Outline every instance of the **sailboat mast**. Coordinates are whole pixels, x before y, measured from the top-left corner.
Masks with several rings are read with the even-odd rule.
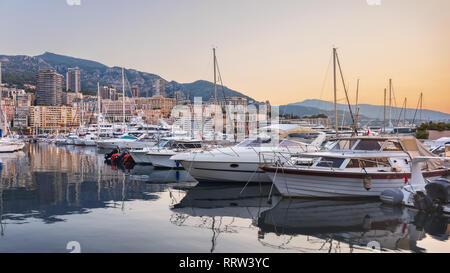
[[[392,79],[389,79],[389,126],[392,127]]]
[[[420,98],[420,113],[419,118],[420,116],[420,121],[422,121],[422,111],[423,107],[422,109],[423,103],[423,94],[421,91]]]
[[[357,81],[356,98],[355,110],[355,114],[354,129],[356,130],[358,122],[359,110],[358,102],[359,90],[359,78]]]
[[[213,48],[213,57],[214,73],[214,101],[217,106],[218,101],[217,100],[217,88],[216,71],[216,57],[215,50],[217,49]]]
[[[338,124],[337,105],[337,94],[336,75],[336,48],[333,48],[333,64],[334,82],[334,108],[335,120],[335,124],[336,138],[338,135]]]
[[[122,104],[123,120],[123,129],[125,133],[125,90],[124,73],[124,69],[122,66],[122,81],[123,97]]]
[[[385,87],[384,92],[384,111],[383,126],[383,133],[387,132],[386,131],[386,97],[387,93],[386,95],[387,91]]]
[[[100,92],[99,81],[97,84],[97,113],[98,111],[97,118],[97,137],[100,137],[100,109],[101,105],[100,100]]]
[[[2,73],[2,69],[1,62],[0,63],[0,121],[1,123],[1,118],[4,118],[4,130],[6,131],[7,129],[7,122],[5,112],[3,110],[3,102],[2,97],[3,93],[2,80],[2,76],[1,78]],[[7,132],[3,132],[2,130],[2,134],[1,136],[5,135]],[[1,130],[1,125],[0,128]]]
[[[406,126],[406,109],[407,99],[405,96],[404,106],[403,121],[403,126]]]

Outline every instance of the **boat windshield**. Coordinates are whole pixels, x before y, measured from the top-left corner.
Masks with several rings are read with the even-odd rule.
[[[167,140],[163,139],[165,140],[160,140],[157,145],[157,147],[161,148],[166,146],[168,144],[169,140]]]
[[[301,145],[300,143],[290,140],[287,140],[285,139],[280,142],[279,147],[297,147]]]
[[[132,136],[126,135],[128,136],[122,136],[121,139],[125,139],[136,140],[137,138]]]
[[[351,150],[355,144],[358,140],[356,139],[343,139],[345,140],[340,140],[336,142],[336,143],[331,150]]]
[[[379,151],[384,142],[385,141],[373,139],[361,139],[357,145],[355,146],[354,150],[374,151]]]
[[[319,135],[319,133],[290,133],[292,134],[288,134],[285,138],[290,140],[294,140],[300,142],[309,144],[313,142]]]
[[[237,143],[237,147],[253,147],[260,146],[263,144],[267,144],[271,142],[271,139],[269,138],[261,139],[263,138],[258,138],[256,139],[249,139],[245,140],[238,144]]]

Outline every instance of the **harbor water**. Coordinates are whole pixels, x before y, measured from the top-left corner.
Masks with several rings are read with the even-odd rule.
[[[276,193],[268,200],[271,185],[257,184],[245,187],[241,184],[218,184],[200,185],[184,170],[159,170],[149,166],[134,165],[129,168],[105,164],[103,157],[104,151],[99,151],[95,148],[46,144],[28,144],[23,151],[12,154],[0,154],[1,169],[0,210],[0,252],[207,252],[374,252],[450,252],[450,218],[440,215],[422,213],[412,209],[386,206],[375,200],[340,200],[282,199]]]

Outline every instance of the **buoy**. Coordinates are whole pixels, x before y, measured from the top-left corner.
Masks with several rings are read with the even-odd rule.
[[[366,174],[363,179],[364,188],[368,191],[371,189],[371,178],[370,176]]]

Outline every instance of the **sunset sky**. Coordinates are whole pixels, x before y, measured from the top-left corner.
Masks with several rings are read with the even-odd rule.
[[[368,5],[376,0],[143,0],[81,0],[81,5],[70,6],[63,0],[0,0],[0,15],[1,33],[0,54],[14,55],[18,54],[39,55],[46,51],[98,61],[110,66],[123,66],[157,74],[170,81],[191,82],[201,79],[213,81],[211,47],[216,47],[224,85],[259,100],[269,99],[272,104],[286,104],[314,98],[328,100],[333,99],[331,55],[333,46],[337,46],[346,79],[350,88],[352,103],[355,98],[356,79],[360,78],[360,103],[383,104],[383,90],[392,77],[397,105],[401,106],[404,96],[408,97],[408,107],[415,109],[420,92],[424,92],[424,108],[450,113],[450,0],[381,0],[381,5]],[[344,94],[340,87],[338,98],[343,102]]]

